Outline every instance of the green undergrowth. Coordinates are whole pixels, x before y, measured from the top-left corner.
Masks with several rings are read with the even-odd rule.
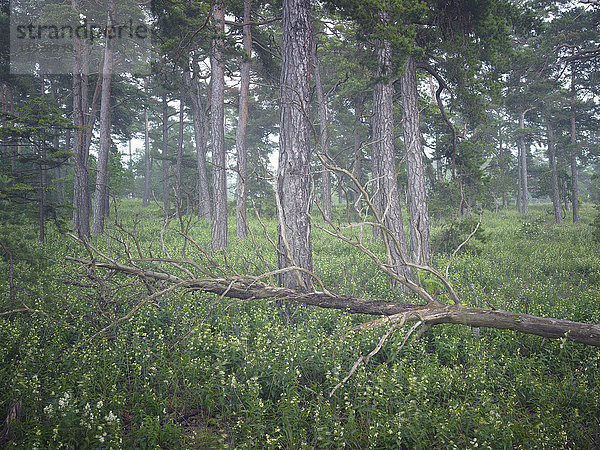
[[[20,401],[22,416],[12,424],[7,448],[470,448],[593,448],[600,445],[600,354],[598,348],[504,331],[446,325],[436,326],[401,348],[408,325],[389,337],[380,351],[329,398],[330,391],[346,376],[357,359],[372,350],[387,327],[357,332],[351,329],[371,318],[336,311],[291,307],[288,322],[271,301],[220,301],[214,295],[180,290],[169,291],[143,307],[130,318],[88,343],[87,338],[125,314],[148,295],[148,287],[138,280],[100,270],[88,278],[80,266],[64,260],[65,255],[89,257],[85,249],[52,229],[47,245],[37,245],[33,227],[1,229],[0,239],[8,250],[0,251],[0,312],[29,307],[32,311],[0,316],[0,414],[3,421],[10,407]],[[583,225],[551,226],[545,207],[535,207],[526,222],[513,211],[483,214],[483,239],[475,239],[452,259],[449,278],[466,304],[588,322],[600,321],[600,248],[592,236],[593,208],[582,208]],[[316,273],[330,290],[372,299],[406,300],[364,255],[314,228],[313,243]],[[250,224],[263,260],[254,255],[252,240],[237,241],[232,219],[227,262],[241,273],[261,274],[276,267],[276,256],[258,220]],[[132,201],[121,204],[119,221],[130,231],[134,225],[144,255],[162,258],[161,237],[162,216],[158,210],[144,210]],[[124,262],[123,232],[112,225],[105,236],[92,239],[92,245]],[[180,223],[174,221],[162,235],[171,257],[180,257],[183,246]],[[189,235],[205,250],[210,242],[210,225],[190,222]],[[189,241],[185,248],[187,257],[201,262],[203,253]],[[451,254],[439,252],[433,264],[444,271]],[[155,263],[155,269],[180,270],[166,263]],[[274,240],[275,222],[266,221],[266,228]],[[13,260],[12,296],[10,286],[10,252]],[[434,282],[425,285],[434,293],[440,289]],[[381,256],[379,243],[369,246]],[[154,285],[152,290],[166,289],[168,285]],[[434,233],[446,229],[435,225]]]

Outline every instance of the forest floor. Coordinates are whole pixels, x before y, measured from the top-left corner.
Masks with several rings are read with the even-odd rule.
[[[361,367],[329,398],[330,391],[346,376],[357,359],[373,350],[387,327],[351,330],[372,318],[335,311],[290,306],[290,317],[287,321],[271,300],[221,300],[212,294],[172,289],[97,269],[92,274],[64,257],[69,256],[90,257],[85,248],[51,226],[47,244],[37,244],[35,226],[20,225],[0,229],[0,372],[0,421],[14,412],[18,418],[11,422],[0,446],[26,448],[362,448],[541,448],[600,448],[600,349],[563,340],[553,340],[506,331],[440,324],[402,346],[409,325],[396,331],[370,361]],[[590,224],[597,211],[589,205],[582,208],[582,225],[553,226],[546,206],[534,206],[526,222],[514,211],[484,212],[481,230],[451,262],[450,281],[466,304],[591,323],[600,322],[600,244],[593,239]],[[115,259],[122,259],[127,251],[137,252],[134,238],[125,232],[134,230],[142,256],[180,258],[184,245],[182,226],[198,245],[185,244],[186,257],[200,260],[210,241],[210,225],[174,220],[161,234],[162,214],[158,209],[143,209],[137,201],[122,201],[118,217],[103,236],[93,238],[91,244]],[[361,253],[314,228],[313,243],[315,271],[330,291],[372,299],[403,299],[401,292]],[[256,243],[236,240],[234,220],[230,220],[230,244],[226,262],[239,273],[263,273],[276,267],[276,255],[265,235],[275,236],[275,220],[250,222]],[[143,306],[130,317],[89,342],[91,335],[125,315],[150,294],[148,289],[167,291]],[[452,253],[438,242],[433,265],[444,271]],[[441,236],[450,226],[439,223],[433,227],[433,236]],[[173,264],[153,262],[153,267],[177,269]],[[433,291],[439,287],[426,280],[426,286]],[[216,263],[225,263],[222,255],[214,256]],[[372,243],[374,251],[382,252],[379,243]],[[253,256],[256,246],[262,257]]]

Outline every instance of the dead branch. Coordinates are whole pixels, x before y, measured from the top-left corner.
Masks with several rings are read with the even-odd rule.
[[[145,270],[118,263],[69,257],[67,259],[87,267],[94,267],[112,270],[144,278],[173,283],[172,287],[153,294],[153,298],[180,287],[212,293],[226,297],[244,300],[255,299],[268,299],[287,300],[323,308],[343,310],[349,313],[382,316],[388,316],[392,320],[399,320],[403,315],[406,322],[421,322],[428,326],[443,324],[453,324],[511,330],[551,338],[561,338],[594,346],[600,346],[600,325],[548,318],[500,310],[492,310],[458,304],[450,305],[443,305],[439,303],[420,305],[380,300],[373,301],[350,296],[334,295],[318,292],[305,293],[264,283],[254,276],[185,279],[164,272]],[[147,297],[129,313],[109,328],[129,318],[151,298]]]

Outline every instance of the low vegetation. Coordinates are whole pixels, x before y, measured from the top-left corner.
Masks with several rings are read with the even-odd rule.
[[[88,256],[85,249],[50,227],[45,245],[37,244],[35,227],[14,226],[0,230],[1,252],[0,299],[0,412],[3,418],[19,403],[20,417],[12,422],[2,439],[8,448],[230,447],[301,448],[386,448],[545,447],[592,448],[600,445],[600,352],[599,348],[505,331],[445,325],[434,327],[402,347],[408,326],[392,335],[378,352],[329,398],[329,393],[348,373],[360,355],[368,355],[388,327],[355,330],[366,318],[337,311],[293,307],[288,322],[271,301],[219,300],[216,295],[173,289],[144,306],[130,318],[88,343],[87,339],[128,312],[149,292],[142,282],[98,269],[93,277],[85,276],[80,267],[65,260],[66,256]],[[582,225],[550,226],[547,207],[535,207],[527,223],[511,210],[484,214],[480,232],[453,258],[449,277],[465,304],[593,323],[600,320],[600,252],[592,233],[593,207],[582,208]],[[331,291],[373,299],[401,299],[386,277],[357,251],[315,229],[313,240],[315,271]],[[119,209],[119,221],[127,231],[135,228],[143,250],[159,257],[162,219],[160,210],[141,209],[139,203],[123,201]],[[263,262],[246,257],[254,252],[251,240],[230,242],[228,263],[246,273],[264,273]],[[276,268],[276,257],[258,220],[250,224],[267,267]],[[124,231],[114,225],[91,243],[103,251],[116,250]],[[162,237],[174,256],[184,245],[174,221]],[[202,246],[210,246],[210,225],[193,224],[189,234]],[[452,254],[442,246],[435,255],[434,266],[444,270]],[[450,226],[437,223],[433,234],[443,236]],[[275,236],[275,221],[266,221],[267,230]],[[454,227],[467,235],[472,228]]]

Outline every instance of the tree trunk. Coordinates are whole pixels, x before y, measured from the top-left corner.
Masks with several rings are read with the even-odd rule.
[[[507,180],[506,165],[504,159],[504,149],[502,133],[502,128],[500,125],[498,128],[499,150],[499,164],[501,185],[502,193],[501,192],[502,200],[502,208],[504,209],[508,208],[507,193],[505,181]]]
[[[144,149],[145,147],[144,156],[144,181],[143,204],[142,202],[143,207],[148,207],[150,200],[150,183],[151,179],[150,164],[150,153],[149,130],[148,90],[148,79],[147,76],[144,80],[144,90],[146,97],[144,107]]]
[[[83,42],[75,32],[74,37],[73,79],[73,122],[75,126],[73,143],[74,163],[73,222],[73,227],[81,238],[90,238],[89,213],[89,202],[90,198],[89,187],[89,174],[87,166],[88,158],[88,149],[85,144],[85,131],[84,112],[87,101],[87,91],[84,87]],[[80,9],[78,0],[72,0],[72,5],[76,12]]]
[[[172,283],[180,283],[189,289],[209,292],[227,297],[247,300],[271,298],[293,301],[322,308],[337,309],[351,313],[390,317],[398,315],[402,315],[406,321],[421,321],[424,325],[457,324],[472,327],[483,327],[512,330],[549,338],[565,339],[593,346],[600,346],[600,325],[583,323],[499,310],[493,310],[460,305],[446,305],[435,303],[428,305],[409,304],[390,301],[369,300],[320,292],[307,293],[302,291],[268,285],[253,277],[225,277],[214,279],[194,279],[186,280],[168,273],[152,271],[116,263],[67,257],[70,261],[75,261],[88,267],[91,265],[141,277],[145,280],[154,280]]]
[[[409,56],[405,65],[405,71],[401,79],[402,103],[402,114],[404,141],[406,152],[406,158],[408,206],[410,229],[410,242],[411,258],[413,263],[424,264],[431,259],[431,251],[429,229],[429,219],[427,205],[427,198],[423,157],[423,152],[419,127],[419,117],[417,83],[415,62],[413,57]]]
[[[281,73],[280,139],[279,162],[277,174],[278,228],[278,265],[279,269],[297,266],[309,271],[313,270],[309,200],[311,182],[310,167],[309,103],[311,46],[310,0],[283,0],[282,68]],[[308,274],[298,271],[290,271],[279,274],[280,283],[283,287],[310,291],[313,281]]]
[[[521,135],[518,140],[520,158],[521,190],[521,211],[523,216],[527,216],[529,211],[528,194],[528,186],[527,163],[527,151],[524,137]],[[519,129],[524,131],[524,119],[526,112],[530,110],[528,109],[520,113],[519,118]]]
[[[549,114],[545,118],[547,131],[548,147],[549,167],[551,175],[551,195],[555,220],[556,225],[562,223],[562,218],[560,200],[560,195],[558,181],[555,146],[554,132]]]
[[[113,70],[114,48],[114,41],[107,33],[104,55],[104,60],[102,76],[102,87],[100,113],[99,147],[98,156],[96,184],[94,199],[94,211],[92,223],[92,234],[101,234],[104,230],[104,220],[108,212],[108,208],[106,207],[108,195],[108,159],[110,151],[111,139],[111,85]],[[107,27],[112,27],[114,22],[115,8],[115,1],[111,0],[108,5],[107,20]]]
[[[570,163],[571,167],[572,197],[571,199],[572,201],[573,223],[580,223],[579,211],[578,184],[577,154],[574,148],[571,154],[571,159]],[[574,143],[572,138],[572,145],[577,145]],[[572,118],[572,123],[574,122],[574,118]]]
[[[318,112],[320,135],[320,141],[319,150],[325,159],[329,161],[329,123],[327,105],[327,100],[324,95],[323,90],[320,69],[320,63],[317,56],[317,46],[315,41],[313,44],[312,59],[314,67],[315,85],[317,95],[318,107]],[[331,219],[332,204],[331,181],[331,174],[328,170],[324,168],[322,174],[322,206],[326,221]]]
[[[379,183],[380,209],[378,213],[391,236],[386,233],[382,233],[384,239],[388,244],[388,259],[395,272],[408,278],[412,277],[411,271],[405,264],[409,257],[404,229],[400,199],[398,188],[396,165],[394,147],[393,95],[394,89],[390,79],[391,73],[391,44],[387,41],[378,41],[376,45],[378,56],[378,76],[380,80],[374,87],[373,98],[373,149],[374,167],[377,159],[378,170],[380,178]]]
[[[577,92],[575,82],[575,64],[574,60],[571,64],[571,115],[570,119],[571,129],[571,157],[570,161],[571,171],[572,195],[572,201],[573,223],[580,223],[579,210],[578,185],[577,154],[576,120],[575,105]]]
[[[165,91],[162,96],[162,163],[163,185],[163,207],[165,216],[168,216],[170,211],[170,197],[169,188],[170,168],[168,150],[168,121],[169,119],[167,95]]]
[[[224,22],[225,8],[223,0],[217,0],[213,7],[213,18],[218,36],[213,39],[211,45],[211,54],[210,58],[211,66],[211,132],[214,206],[211,236],[212,249],[216,251],[226,250],[227,245],[227,196],[226,173],[226,158],[224,138],[224,63],[223,59],[224,41],[222,35],[224,31]]]
[[[249,86],[250,80],[250,63],[252,55],[252,46],[251,27],[249,23],[251,19],[251,0],[244,0],[244,12],[243,41],[245,53],[241,65],[241,74],[239,104],[238,119],[236,134],[237,170],[236,201],[236,228],[237,236],[242,239],[246,238],[247,234],[247,222],[246,218],[247,202],[247,167],[248,151],[246,141],[246,133],[248,117]]]
[[[518,152],[517,159],[517,176],[518,180],[517,187],[516,206],[519,214],[522,214],[523,210],[522,209],[522,179],[521,160],[522,162],[521,153],[521,147],[517,141],[517,148]]]
[[[182,184],[182,165],[184,138],[184,118],[185,96],[185,88],[183,79],[182,78],[180,89],[180,99],[179,122],[179,130],[176,165],[176,210],[179,217],[182,213],[181,209],[182,207],[182,192],[181,188]]]
[[[189,72],[184,71],[184,79],[189,90],[189,98],[192,111],[197,161],[197,170],[199,179],[198,184],[198,218],[209,223],[211,219],[209,179],[208,181],[206,158],[208,133],[208,120],[206,116],[205,107],[201,99],[200,82],[196,75],[191,79]]]
[[[362,144],[360,137],[359,128],[361,123],[361,119],[364,109],[364,102],[362,97],[360,98],[356,98],[354,102],[355,116],[353,134],[353,141],[354,159],[352,167],[352,174],[362,186],[363,182],[362,174],[363,170],[362,165],[363,161]],[[353,194],[351,199],[352,203],[356,201],[355,195],[358,198],[358,191],[355,186],[351,186],[350,192]]]

